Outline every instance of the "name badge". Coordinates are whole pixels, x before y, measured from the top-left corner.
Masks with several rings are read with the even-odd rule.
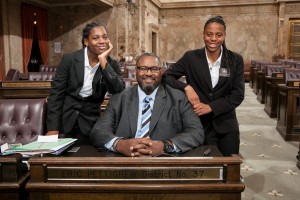
[[[219,76],[224,77],[230,77],[230,69],[228,68],[219,68]]]

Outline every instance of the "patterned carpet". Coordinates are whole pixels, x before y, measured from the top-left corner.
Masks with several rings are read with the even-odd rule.
[[[276,129],[276,118],[274,119],[270,118],[264,111],[264,104],[260,104],[257,100],[255,95],[247,82],[245,87],[246,89],[245,99],[240,107],[238,107],[237,112],[241,134],[240,155],[242,158],[243,162],[241,166],[241,173],[245,183],[246,187],[245,191],[242,194],[242,200],[270,200],[274,199],[287,200],[300,200],[300,171],[296,165],[297,161],[296,157],[298,150],[299,142],[285,142]]]

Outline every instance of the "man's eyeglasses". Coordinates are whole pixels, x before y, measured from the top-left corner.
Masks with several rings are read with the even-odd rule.
[[[139,71],[143,73],[147,73],[149,69],[152,73],[159,73],[161,68],[159,67],[155,67],[157,66],[153,67],[140,66],[136,66],[136,67]]]

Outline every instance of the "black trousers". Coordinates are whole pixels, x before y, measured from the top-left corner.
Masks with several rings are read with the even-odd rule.
[[[239,131],[237,131],[226,133],[221,133],[223,134],[217,133],[212,124],[210,124],[205,131],[205,139],[204,144],[209,145],[213,145],[217,146],[217,147],[223,155],[224,156],[229,156],[232,154],[239,154],[240,139],[240,135]]]
[[[76,138],[78,140],[75,142],[75,146],[76,144],[79,145],[92,145],[92,143],[89,137],[83,134],[81,131],[77,121],[76,122],[71,132],[69,133],[60,135],[60,137],[72,138]]]

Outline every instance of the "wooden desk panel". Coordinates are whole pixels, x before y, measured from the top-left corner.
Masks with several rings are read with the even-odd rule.
[[[28,81],[22,80],[24,81],[4,81],[0,82],[0,98],[8,98],[6,99],[15,98],[45,98],[49,96],[51,87],[51,81]]]
[[[236,154],[231,157],[200,157],[209,146],[203,146],[192,151],[182,154],[177,154],[176,157],[154,157],[134,158],[126,157],[110,152],[96,152],[88,146],[83,146],[78,153],[72,154],[67,154],[62,157],[36,157],[29,160],[30,166],[31,180],[25,187],[30,193],[30,200],[41,199],[75,199],[87,199],[91,200],[96,199],[133,199],[137,200],[142,199],[173,199],[177,200],[188,199],[210,199],[214,200],[229,199],[235,200],[240,199],[245,186],[240,179],[240,168],[241,160]],[[210,147],[212,151],[211,155],[221,155],[214,147]],[[83,155],[89,155],[90,157],[83,157]]]
[[[297,158],[298,162],[297,160],[297,166],[300,170],[300,141],[299,143],[299,148]]]
[[[14,200],[25,199],[29,196],[27,192],[25,190],[25,184],[29,179],[29,173],[28,171],[22,162],[22,157],[19,153],[14,155],[6,156],[0,156],[0,199],[3,200],[7,199],[10,200]]]
[[[261,104],[265,103],[265,74],[266,76],[265,72],[261,71],[257,72],[257,82],[256,87],[257,95],[257,99]]]
[[[253,80],[252,85],[253,91],[256,95],[257,93],[257,86],[258,82],[257,84],[258,74],[258,70],[259,69],[255,68],[253,70],[253,75],[252,82]]]
[[[276,128],[283,138],[287,141],[300,141],[300,125],[299,116],[296,116],[300,113],[297,111],[299,107],[299,88],[297,87],[289,87],[284,84],[279,84],[278,87],[279,92],[278,95],[279,95],[278,100],[277,124]]]
[[[278,84],[283,84],[284,82],[283,78],[273,77],[268,77],[267,75],[265,82],[265,105],[264,110],[268,116],[272,118],[276,118],[277,116],[278,97]]]
[[[254,73],[255,66],[252,66],[251,64],[250,68],[250,72],[249,85],[252,89],[253,87]]]
[[[300,170],[300,141],[299,144],[299,148],[297,157],[298,159],[297,166]],[[299,117],[300,115],[300,106],[299,104],[298,113],[299,111]],[[299,97],[300,95],[300,84],[299,86]],[[300,99],[298,100],[300,101]],[[300,104],[300,102],[298,103]]]

